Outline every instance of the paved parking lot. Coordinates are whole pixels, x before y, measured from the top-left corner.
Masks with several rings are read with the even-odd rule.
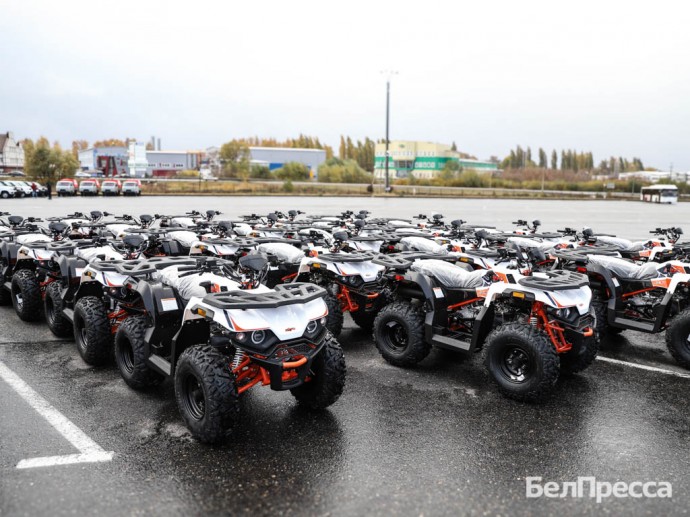
[[[314,415],[297,410],[289,394],[255,388],[244,401],[242,422],[231,442],[216,448],[193,442],[178,416],[170,383],[146,393],[131,391],[113,367],[98,369],[83,364],[72,341],[57,341],[44,325],[19,323],[11,308],[0,308],[0,363],[105,453],[114,452],[113,460],[17,469],[23,460],[70,456],[81,452],[0,375],[0,515],[253,513],[450,515],[455,514],[510,514],[604,512],[615,514],[681,514],[689,509],[690,435],[687,401],[690,374],[674,365],[660,338],[627,333],[605,346],[601,356],[622,360],[623,364],[598,360],[585,374],[561,380],[551,401],[536,407],[504,399],[489,385],[478,356],[469,358],[437,350],[415,370],[395,369],[380,359],[368,336],[350,323],[341,336],[349,366],[345,396],[327,412]],[[591,497],[526,499],[524,479],[530,475],[561,482],[574,481],[580,476],[595,476],[598,481],[668,481],[674,486],[672,499],[607,498],[598,504]],[[628,363],[637,363],[653,369],[639,369]]]

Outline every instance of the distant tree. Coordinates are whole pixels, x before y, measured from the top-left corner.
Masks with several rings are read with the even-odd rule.
[[[250,172],[250,177],[257,179],[271,179],[271,173],[269,167],[263,165],[255,164],[251,165]]]
[[[554,170],[558,169],[558,155],[556,150],[554,149],[551,154],[551,169],[555,169]]]
[[[219,154],[222,165],[222,175],[226,177],[234,177],[246,180],[249,176],[250,172],[250,155],[249,148],[245,143],[235,140],[223,144],[220,149]]]
[[[548,161],[546,153],[542,148],[539,148],[539,167],[542,168],[547,168],[548,166]]]
[[[79,151],[87,149],[89,146],[88,142],[85,140],[76,140],[72,142],[72,152],[75,158],[78,158],[78,155]]]
[[[344,136],[341,135],[340,140],[339,151],[339,155],[338,155],[341,160],[344,160],[346,157],[346,147],[345,140]]]
[[[457,150],[457,146],[455,142],[456,141],[453,141],[451,147],[451,151],[457,152],[458,148]]]
[[[286,181],[303,181],[309,179],[310,170],[309,170],[308,166],[298,162],[288,162],[280,168],[273,171],[273,175],[279,179]]]
[[[101,140],[94,142],[93,147],[127,147],[126,141],[124,140],[113,138]],[[128,138],[125,140],[129,140]]]
[[[318,178],[319,182],[332,183],[370,183],[372,178],[372,174],[366,171],[354,160],[342,160],[335,158],[328,160],[319,167],[318,172]]]

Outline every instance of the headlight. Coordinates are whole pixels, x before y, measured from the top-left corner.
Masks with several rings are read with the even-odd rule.
[[[258,330],[253,332],[252,333],[251,338],[252,342],[256,345],[260,344],[265,340],[266,334],[263,330]]]
[[[578,319],[579,313],[576,307],[569,307],[567,308],[561,308],[556,310],[552,310],[551,313],[555,315],[559,319],[571,323]]]
[[[311,339],[317,336],[322,330],[324,326],[326,321],[325,317],[315,320],[311,320],[308,324],[305,331],[304,336]]]

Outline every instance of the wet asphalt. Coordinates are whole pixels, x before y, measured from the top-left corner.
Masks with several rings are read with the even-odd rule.
[[[237,514],[272,515],[527,515],[550,514],[673,515],[687,513],[690,500],[690,424],[687,401],[690,378],[598,361],[582,374],[560,380],[551,399],[541,405],[527,405],[502,398],[490,384],[478,356],[467,357],[436,349],[417,369],[392,368],[380,358],[369,337],[348,319],[340,340],[346,352],[348,372],[346,392],[328,411],[314,414],[297,409],[290,395],[259,387],[250,391],[243,402],[241,423],[228,444],[212,447],[193,441],[178,415],[170,382],[145,393],[129,390],[114,367],[94,368],[83,363],[72,340],[56,340],[43,324],[22,324],[8,306],[0,310],[0,360],[104,449],[116,452],[112,462],[49,467],[20,470],[15,467],[21,459],[74,453],[72,446],[0,379],[0,515],[168,515]],[[526,499],[525,477],[538,475],[546,480],[573,481],[580,476],[595,476],[598,481],[669,481],[674,486],[672,499],[608,498],[598,504],[594,498]],[[660,337],[624,332],[620,338],[606,342],[601,355],[683,374],[689,373],[674,364]]]
[[[551,398],[543,405],[527,405],[502,398],[490,384],[480,358],[436,350],[415,369],[395,369],[380,358],[369,336],[347,319],[341,338],[348,369],[346,390],[340,400],[324,413],[312,414],[297,409],[291,395],[254,387],[243,400],[242,421],[228,444],[212,447],[193,441],[178,415],[170,382],[145,393],[129,390],[114,367],[92,368],[81,360],[72,341],[55,339],[44,324],[22,324],[9,307],[0,307],[0,360],[105,450],[115,452],[112,462],[24,469],[15,468],[21,459],[77,453],[76,449],[0,378],[0,516],[85,515],[400,515],[683,515],[690,506],[690,422],[687,399],[690,372],[676,366],[661,337],[628,332],[604,342],[600,356],[665,370],[661,372],[598,360],[584,373],[560,380]],[[347,206],[374,209],[375,215],[402,215],[439,208],[472,221],[490,221],[505,226],[516,217],[541,217],[547,229],[579,217],[589,218],[622,236],[646,233],[648,227],[675,224],[690,206],[660,207],[633,203],[470,200],[354,200]],[[154,198],[126,200],[80,199],[16,200],[5,208],[23,215],[44,216],[96,208],[137,213],[211,207],[235,215],[265,207],[266,198]],[[605,498],[600,504],[591,498],[526,499],[525,477],[564,482],[590,475],[603,482],[668,481],[674,486],[672,499]],[[333,211],[332,199],[275,198],[270,207]]]

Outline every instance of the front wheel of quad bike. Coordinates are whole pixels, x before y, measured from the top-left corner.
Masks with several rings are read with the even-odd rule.
[[[34,271],[26,269],[18,270],[13,276],[11,284],[11,293],[13,305],[16,313],[21,320],[28,322],[38,321],[42,317],[41,306],[41,291],[39,282]]]
[[[47,285],[45,292],[44,307],[45,318],[49,328],[54,335],[58,337],[68,337],[73,334],[73,330],[71,322],[63,316],[62,311],[63,307],[62,288],[60,282],[52,282]]]
[[[84,361],[88,364],[96,366],[105,365],[111,360],[113,348],[113,339],[107,312],[101,300],[93,296],[87,296],[82,298],[76,303],[74,313],[74,336],[78,351]]]
[[[114,353],[117,366],[125,382],[133,389],[140,390],[160,384],[165,379],[162,375],[152,370],[146,363],[145,334],[147,323],[145,317],[129,317],[118,328],[114,341]]]
[[[424,340],[424,312],[419,308],[414,306],[407,302],[395,302],[382,308],[375,319],[373,329],[373,336],[375,344],[379,352],[386,361],[396,366],[406,367],[413,366],[422,361],[429,353],[432,347]]]
[[[310,375],[311,379],[300,386],[290,390],[300,405],[313,410],[321,410],[335,403],[343,392],[346,375],[346,365],[343,351],[339,343],[332,335],[328,334],[325,338],[325,342],[321,350],[312,362]]]
[[[181,354],[176,369],[174,381],[176,401],[182,418],[194,437],[205,443],[219,443],[228,437],[239,417],[239,398],[234,376],[230,369],[230,358],[213,347],[201,345],[188,348]]]
[[[327,319],[325,325],[329,332],[330,331],[333,336],[338,337],[342,331],[344,319],[340,303],[336,296],[329,293],[324,298],[328,311]]]
[[[554,347],[545,333],[530,325],[513,323],[498,327],[489,334],[486,341],[486,366],[489,373],[503,395],[516,400],[528,402],[538,402],[550,393],[559,377],[559,358]]]
[[[686,310],[681,312],[673,318],[666,332],[666,343],[669,351],[673,357],[679,364],[685,368],[690,369],[690,310]]]

